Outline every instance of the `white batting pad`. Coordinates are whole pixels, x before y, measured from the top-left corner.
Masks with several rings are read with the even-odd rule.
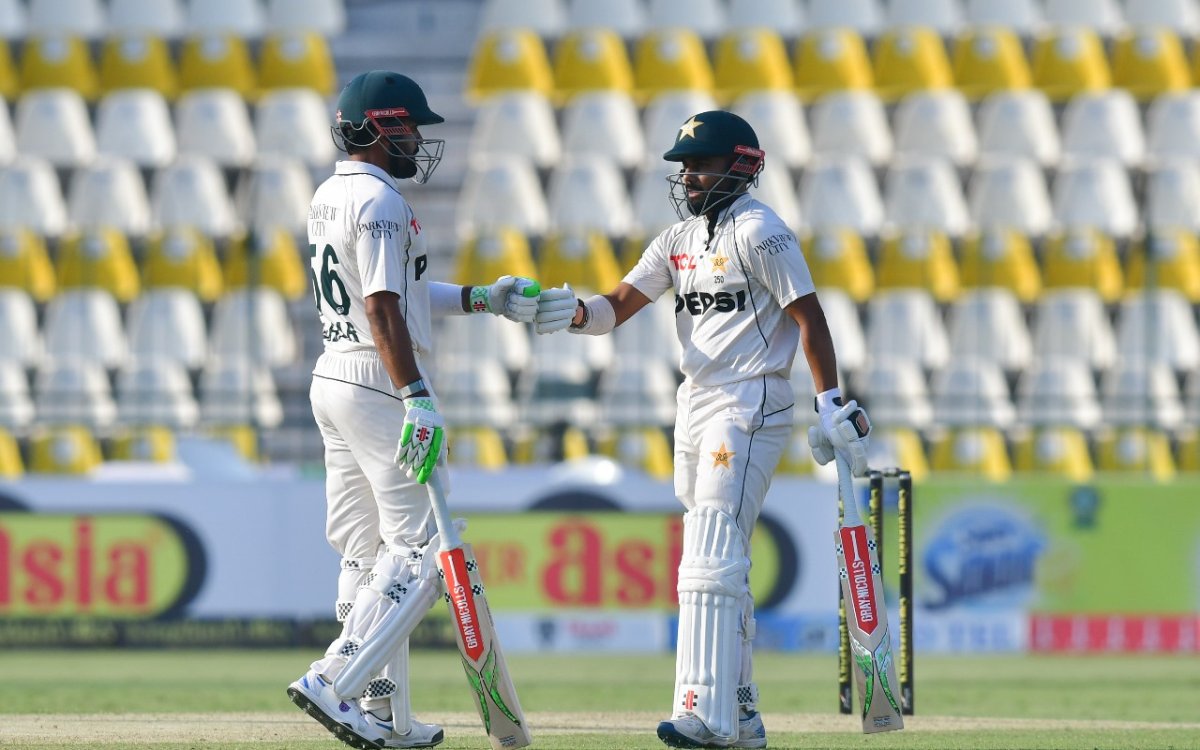
[[[351,558],[342,558],[338,580],[338,595],[335,606],[336,618],[338,622],[345,622],[354,602],[359,588],[366,584],[370,573],[377,561],[377,557],[369,557]]]
[[[742,533],[730,515],[713,507],[699,506],[685,514],[683,547],[678,584],[680,610],[677,655],[677,669],[673,715],[691,713],[701,720],[721,741],[732,741],[738,737],[737,690],[742,663],[742,639],[743,601],[748,595],[749,562]]]
[[[408,688],[409,678],[409,643],[406,638],[396,650],[380,675],[367,683],[361,703],[362,708],[380,717],[391,715],[394,732],[402,735],[407,733],[411,726],[411,692]]]

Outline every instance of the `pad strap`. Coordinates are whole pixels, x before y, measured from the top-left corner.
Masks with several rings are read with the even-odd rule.
[[[737,702],[739,706],[746,707],[753,710],[757,704],[759,699],[759,694],[756,682],[737,685]]]

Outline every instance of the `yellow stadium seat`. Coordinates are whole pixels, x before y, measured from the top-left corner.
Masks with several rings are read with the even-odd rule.
[[[178,92],[178,77],[167,42],[161,38],[150,36],[121,36],[109,38],[104,44],[101,53],[99,72],[100,94],[107,94],[115,90],[130,88],[152,89],[171,100]]]
[[[1129,256],[1126,268],[1126,287],[1130,289],[1153,288],[1166,288],[1179,290],[1192,304],[1200,303],[1200,242],[1195,235],[1184,229],[1169,231],[1159,231],[1138,242]]]
[[[1123,290],[1122,274],[1115,244],[1111,238],[1096,230],[1076,230],[1069,232],[1055,232],[1046,239],[1043,262],[1043,284],[1046,289],[1069,287],[1085,287],[1095,289],[1105,302],[1116,302]]]
[[[469,466],[486,469],[500,469],[509,465],[503,439],[498,431],[492,427],[482,426],[467,427],[463,426],[455,426],[447,429],[449,450],[447,459],[453,464],[459,466]]]
[[[612,28],[591,27],[570,32],[559,41],[554,51],[553,76],[556,93],[562,102],[579,93],[596,90],[615,90],[631,94],[633,87],[633,70],[623,40]]]
[[[276,228],[242,236],[235,240],[228,249],[222,269],[226,290],[249,286],[273,288],[289,299],[297,299],[308,291],[308,270],[291,234],[282,228]],[[311,252],[316,252],[315,246],[310,246]]]
[[[20,87],[20,79],[7,41],[0,39],[0,96],[9,101],[13,101],[17,98]]]
[[[635,93],[644,103],[663,93],[682,90],[696,90],[711,93],[714,85],[713,74],[702,40],[692,31],[682,28],[657,29],[645,35],[637,42],[634,55],[634,79]]]
[[[529,428],[519,430],[513,437],[513,454],[514,464],[533,464],[575,460],[587,457],[590,453],[587,436],[579,427],[569,426],[561,429],[549,428]]]
[[[225,291],[221,270],[212,240],[197,230],[188,228],[177,228],[158,235],[151,240],[142,266],[143,283],[146,288],[179,287],[193,291],[202,302],[213,302]]]
[[[1018,35],[1009,28],[994,26],[971,28],[960,34],[955,41],[953,52],[953,76],[956,86],[968,99],[979,100],[998,91],[1030,88],[1032,76]]]
[[[110,455],[113,460],[164,463],[174,462],[176,455],[176,442],[174,433],[168,427],[156,426],[122,429],[112,438]]]
[[[231,88],[244,97],[252,97],[256,90],[255,72],[246,41],[237,35],[212,33],[192,36],[184,41],[179,60],[179,81],[181,90],[212,87]]]
[[[270,35],[263,41],[260,55],[258,73],[258,86],[264,90],[279,88],[310,88],[327,97],[334,94],[337,80],[334,64],[328,45],[324,37],[313,31],[297,31]]]
[[[622,242],[618,261],[622,275],[629,272],[639,261],[652,238],[642,233],[633,233]]]
[[[30,471],[35,473],[80,475],[90,472],[101,463],[101,453],[98,441],[87,428],[80,426],[64,426],[59,428],[40,430],[30,439]]]
[[[832,287],[844,290],[855,302],[865,302],[875,290],[874,272],[862,237],[850,229],[836,230],[823,230],[801,242],[816,287]]]
[[[1014,450],[1016,471],[1022,473],[1048,473],[1063,476],[1077,482],[1090,481],[1094,474],[1094,466],[1090,455],[1086,436],[1080,430],[1070,427],[1047,427],[1032,431],[1016,439]]]
[[[1004,436],[999,429],[989,426],[959,428],[951,431],[935,440],[933,447],[932,467],[935,472],[950,472],[974,474],[990,481],[1001,482],[1008,480],[1013,472]]]
[[[485,230],[463,244],[455,259],[454,282],[462,285],[488,283],[493,279],[505,274],[538,278],[537,272],[527,238],[521,233],[509,227],[490,230]]]
[[[1009,289],[1024,303],[1034,303],[1041,291],[1041,277],[1031,244],[1026,236],[1014,230],[1002,230],[991,229],[968,236],[964,241],[959,264],[960,281],[964,288],[988,287],[997,286]]]
[[[1200,430],[1192,427],[1179,436],[1176,454],[1176,468],[1181,472],[1193,473],[1200,472]]]
[[[244,460],[253,463],[259,462],[261,456],[259,434],[251,424],[229,424],[213,426],[207,429],[206,434],[213,439],[229,443]]]
[[[950,88],[953,84],[952,71],[941,37],[933,29],[921,27],[899,27],[887,31],[876,43],[873,55],[873,74],[876,93],[885,101],[894,102],[909,94],[926,90]]]
[[[568,232],[554,234],[547,237],[542,248],[538,262],[539,280],[544,289],[570,282],[572,288],[589,290],[598,293],[605,293],[613,288],[620,282],[622,275],[613,249],[607,237],[598,232]]]
[[[938,302],[948,302],[956,298],[960,291],[959,277],[950,240],[943,232],[909,232],[889,234],[882,239],[876,277],[876,288],[927,288]]]
[[[24,467],[17,442],[13,436],[4,430],[0,430],[0,478],[11,479],[19,479],[24,473]]]
[[[1176,468],[1168,435],[1158,430],[1139,427],[1132,427],[1106,432],[1097,440],[1098,470],[1105,471],[1148,474],[1158,481],[1168,481],[1175,477]]]
[[[816,466],[807,437],[807,429],[801,425],[797,425],[782,456],[776,472],[780,474],[799,476],[807,476],[813,474]]]
[[[118,231],[111,229],[101,229],[73,235],[65,239],[60,249],[56,263],[56,275],[58,287],[62,289],[78,287],[95,287],[107,290],[120,302],[129,302],[138,295],[140,286],[136,266],[126,237]]]
[[[75,37],[35,37],[27,40],[21,56],[20,71],[21,90],[26,91],[37,88],[56,87],[72,88],[86,99],[94,99],[98,92],[97,75],[85,40]]]
[[[923,442],[917,430],[909,428],[889,427],[872,431],[870,448],[873,455],[887,457],[885,461],[877,462],[906,467],[915,481],[922,481],[928,477],[930,468]]]
[[[804,101],[812,101],[826,94],[847,89],[870,89],[873,84],[871,65],[863,39],[854,30],[843,28],[818,29],[801,36],[796,43],[794,55],[793,73],[797,93]]]
[[[551,67],[542,40],[533,32],[527,29],[497,29],[482,36],[476,46],[468,67],[466,96],[475,104],[488,96],[512,90],[532,90],[550,97],[554,89]]]
[[[1163,93],[1186,90],[1190,85],[1190,77],[1187,60],[1180,40],[1171,30],[1163,28],[1140,28],[1122,35],[1116,40],[1112,63],[1113,85],[1127,90],[1140,101],[1146,102]]]
[[[56,293],[55,272],[42,237],[26,228],[16,227],[0,227],[0,286],[13,286],[23,289],[37,302],[45,302]]]
[[[792,91],[794,85],[791,68],[784,42],[778,33],[768,28],[741,28],[728,33],[719,40],[716,49],[714,63],[715,88],[717,97],[721,102],[728,103],[746,94],[766,90]]]
[[[1111,77],[1102,42],[1093,30],[1081,27],[1059,28],[1037,39],[1032,57],[1033,82],[1054,102],[1063,102],[1080,93],[1107,89],[1111,83]]]
[[[607,430],[597,437],[596,446],[597,453],[611,457],[624,466],[640,470],[651,476],[661,479],[670,478],[673,474],[673,456],[670,440],[665,432],[657,427],[650,426],[613,430]]]

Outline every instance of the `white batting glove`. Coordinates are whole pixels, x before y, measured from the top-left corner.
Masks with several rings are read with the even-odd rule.
[[[824,466],[834,460],[835,456],[833,447],[820,426],[814,425],[808,428],[808,439],[814,459],[819,465]]]
[[[394,461],[410,477],[415,477],[419,483],[424,484],[432,474],[437,463],[446,451],[446,443],[444,437],[444,423],[432,398],[425,396],[403,399],[406,411],[402,433]]]
[[[540,285],[534,279],[504,275],[491,285],[472,287],[470,294],[470,312],[487,312],[521,323],[532,323],[536,314]]]
[[[864,476],[868,470],[868,452],[871,424],[864,410],[860,408],[853,399],[843,405],[834,404],[837,408],[823,410],[819,415],[821,432],[834,452],[846,458],[854,476]],[[814,458],[820,461],[815,447]]]
[[[538,298],[537,311],[535,318],[535,329],[538,334],[546,334],[566,329],[571,323],[578,305],[577,297],[566,283],[562,288],[553,288],[542,290]]]

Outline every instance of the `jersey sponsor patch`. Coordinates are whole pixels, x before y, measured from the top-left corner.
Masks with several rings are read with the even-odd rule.
[[[740,290],[735,293],[723,291],[713,293],[694,291],[681,295],[677,294],[675,310],[676,314],[686,311],[693,316],[701,315],[711,310],[716,312],[727,313],[745,311],[746,295],[745,290]]]

